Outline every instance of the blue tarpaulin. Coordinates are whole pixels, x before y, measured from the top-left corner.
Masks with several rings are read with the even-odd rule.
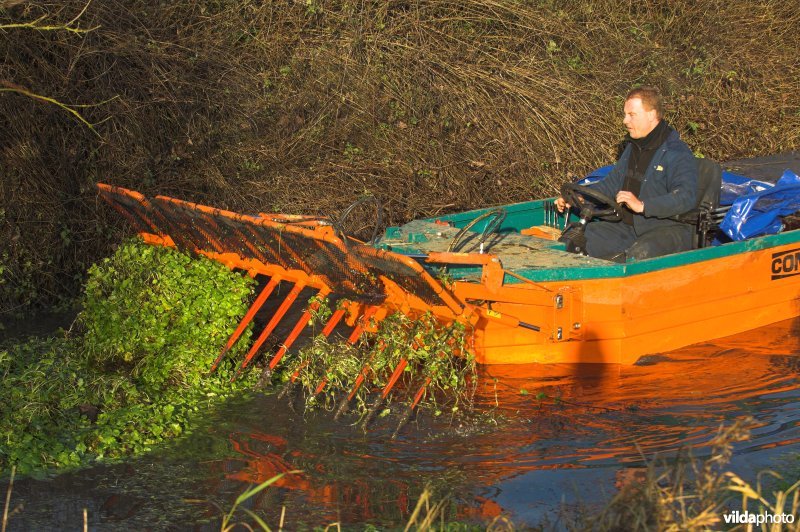
[[[787,169],[773,187],[770,183],[759,182],[755,187],[755,191],[735,198],[732,202],[730,209],[720,225],[723,232],[734,240],[742,240],[760,235],[777,233],[784,227],[780,218],[800,210],[800,176]],[[746,181],[741,186],[748,186]]]
[[[773,187],[773,183],[766,182],[753,179],[727,171],[723,171],[722,176],[722,182],[720,200],[720,205],[731,205],[738,197],[760,192]]]

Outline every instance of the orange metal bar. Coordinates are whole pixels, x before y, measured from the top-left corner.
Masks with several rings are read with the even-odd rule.
[[[335,415],[334,419],[338,419],[341,415],[345,413],[350,402],[355,396],[358,390],[365,380],[370,368],[370,363],[374,357],[374,352],[361,369],[357,377],[351,390],[342,402]],[[386,347],[385,343],[381,339],[378,349],[382,352]]]
[[[290,378],[290,380],[293,384],[295,382],[303,368],[307,367],[307,362],[305,362],[299,366],[293,373]]]
[[[359,253],[369,253],[382,260],[390,260],[393,262],[399,262],[417,273],[420,279],[424,280],[437,295],[454,316],[461,316],[466,312],[464,304],[439,282],[435,279],[415,260],[410,257],[384,250],[371,248],[364,246],[359,251]]]
[[[427,387],[431,381],[431,377],[426,377],[425,381],[419,389],[415,395],[412,403],[409,409],[413,410],[417,405],[423,396],[425,391]]]
[[[411,417],[414,410],[422,398],[427,388],[431,381],[431,377],[426,377],[424,382],[420,387],[415,395],[413,400],[401,418],[396,429],[391,438],[394,440]]]
[[[364,381],[369,368],[367,363],[359,372],[353,387],[346,397],[342,401],[334,416],[334,420],[338,420],[347,410],[349,408],[349,404],[355,396],[358,390]]]
[[[223,358],[238,340],[246,328],[269,297],[275,288],[281,280],[281,276],[276,274],[270,280],[253,303],[224,347],[220,354],[214,362],[210,371],[214,372]]]
[[[334,329],[344,315],[345,312],[344,309],[339,309],[335,311],[329,319],[326,325],[321,333],[323,336],[328,337]],[[307,364],[307,361],[295,370],[290,378],[291,383],[295,382],[297,378],[302,370]],[[324,379],[322,383],[326,382]],[[324,384],[321,385],[324,387]]]
[[[368,366],[365,365],[359,373],[352,389],[349,393],[347,397],[348,402],[353,399],[359,388],[364,381],[366,373],[368,370]]]
[[[341,308],[335,311],[332,315],[328,322],[321,332],[322,336],[328,337],[341,320],[345,313],[345,309]]]
[[[275,313],[247,354],[245,358],[236,373],[234,377],[241,373],[255,356],[263,344],[274,330],[287,312],[298,295],[305,287],[305,282],[297,282]]]
[[[486,265],[496,261],[497,259],[496,255],[491,254],[447,252],[430,252],[425,262],[434,263],[459,264],[466,265]]]
[[[407,364],[407,360],[404,358],[401,359],[395,368],[388,382],[384,387],[380,396],[375,401],[365,417],[362,425],[365,431],[378,410],[384,402],[393,387],[399,379]]]
[[[274,369],[306,326],[311,319],[312,311],[319,307],[319,303],[313,302],[309,307],[302,315],[286,339],[271,360],[269,364],[269,369]],[[324,287],[318,292],[317,297],[321,299],[327,297],[330,292],[330,288]]]
[[[407,361],[405,358],[401,358],[394,371],[392,375],[384,388],[381,395],[382,398],[386,398],[395,384],[401,375],[407,365]]]
[[[375,306],[369,306],[365,311],[361,318],[357,322],[347,341],[353,345],[359,338],[363,332],[369,319],[376,313],[379,307]]]
[[[350,336],[347,341],[352,344],[356,342],[363,332],[367,321],[369,319],[378,311],[379,307],[375,306],[369,306],[359,320],[357,317],[357,323]],[[365,364],[356,380],[356,383],[347,401],[354,395],[364,378],[363,375],[368,367]],[[327,379],[323,379],[319,385],[315,394],[320,392],[327,383]],[[345,310],[340,309],[343,315]],[[322,334],[326,334],[324,330]]]

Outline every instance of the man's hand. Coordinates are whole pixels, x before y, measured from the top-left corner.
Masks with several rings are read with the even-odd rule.
[[[628,191],[619,191],[616,196],[616,201],[621,204],[625,204],[635,213],[641,214],[644,210],[644,203],[637,198],[634,194]]]
[[[554,203],[556,207],[559,212],[564,212],[565,208],[569,208],[570,206],[564,199],[563,197],[558,197],[554,202]]]

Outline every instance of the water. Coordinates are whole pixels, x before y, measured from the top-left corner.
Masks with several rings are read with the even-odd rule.
[[[558,520],[559,511],[579,505],[598,505],[613,497],[620,485],[642,473],[653,456],[672,457],[681,446],[694,445],[697,457],[709,454],[708,444],[720,425],[748,415],[756,421],[751,440],[738,444],[730,468],[752,482],[762,469],[774,468],[796,478],[800,469],[800,344],[800,320],[793,320],[651,358],[636,366],[551,365],[483,367],[477,392],[478,418],[467,422],[423,415],[392,441],[393,419],[380,420],[368,433],[320,413],[301,415],[273,395],[258,395],[219,406],[191,436],[158,453],[122,464],[97,466],[43,480],[24,479],[15,483],[11,506],[25,505],[10,521],[10,530],[80,529],[86,507],[91,529],[219,529],[219,517],[250,484],[265,481],[277,473],[300,469],[302,474],[288,475],[244,504],[276,528],[284,507],[286,529],[308,528],[339,522],[357,527],[366,522],[389,528],[405,522],[425,484],[453,497],[453,511],[460,520],[483,522],[502,513],[520,527]]]

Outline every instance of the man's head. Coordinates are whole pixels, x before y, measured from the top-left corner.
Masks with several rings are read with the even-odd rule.
[[[636,139],[642,138],[646,136],[657,126],[663,115],[663,101],[659,90],[654,87],[645,86],[631,90],[626,97],[624,108],[624,118],[623,123],[628,130],[631,138]]]

